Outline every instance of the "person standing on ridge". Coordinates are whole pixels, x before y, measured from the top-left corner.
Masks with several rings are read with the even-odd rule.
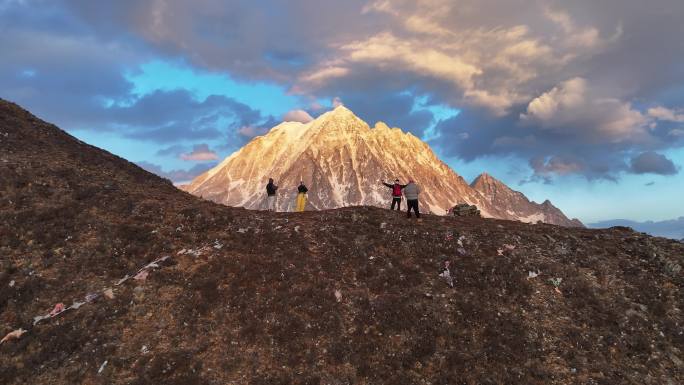
[[[268,211],[276,211],[276,194],[278,187],[278,186],[274,184],[274,180],[271,178],[269,178],[269,182],[266,187],[267,197]]]
[[[303,181],[300,181],[300,185],[298,187],[298,192],[296,202],[296,211],[299,212],[303,212],[305,209],[306,204],[307,200],[307,195],[306,195],[308,191],[307,187],[304,185]]]
[[[399,183],[399,179],[396,179],[394,184],[389,184],[382,180],[381,183],[387,187],[392,188],[392,197],[391,210],[394,210],[395,204],[397,205],[397,210],[400,211],[401,202],[402,198],[402,190],[408,185],[402,185]]]
[[[411,216],[411,210],[413,209],[416,215],[416,218],[420,218],[420,215],[418,201],[418,195],[420,194],[420,190],[419,185],[415,184],[413,180],[409,180],[408,184],[404,187],[404,196],[406,197],[408,208],[407,213],[407,217],[410,218]]]

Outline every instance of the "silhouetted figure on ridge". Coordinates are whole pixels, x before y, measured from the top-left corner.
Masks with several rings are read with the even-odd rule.
[[[271,178],[269,178],[269,182],[266,186],[267,198],[267,203],[268,211],[276,211],[276,194],[278,187],[278,186],[274,184],[274,180]]]

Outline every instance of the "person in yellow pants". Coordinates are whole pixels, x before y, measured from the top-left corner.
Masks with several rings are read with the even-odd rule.
[[[299,212],[303,212],[305,209],[307,199],[307,195],[306,195],[308,191],[307,187],[304,185],[303,181],[301,181],[299,186],[298,187],[298,192],[296,202],[296,211]]]

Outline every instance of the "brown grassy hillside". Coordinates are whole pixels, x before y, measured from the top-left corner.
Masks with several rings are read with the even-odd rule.
[[[0,384],[570,384],[680,384],[684,382],[683,287],[684,244],[619,228],[604,230],[575,229],[492,220],[427,216],[421,223],[384,209],[361,207],[306,213],[271,213],[229,208],[195,198],[120,158],[83,143],[12,104],[0,100],[0,338],[15,329],[26,329],[25,335],[0,344]],[[147,279],[116,282],[162,256],[171,256],[148,271]],[[68,306],[75,302],[85,304],[33,325],[33,317],[49,313],[58,302]],[[453,289],[438,274],[448,260],[455,280]],[[113,299],[101,294],[110,288]]]

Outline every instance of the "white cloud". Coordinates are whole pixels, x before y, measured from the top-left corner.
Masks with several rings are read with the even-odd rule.
[[[558,115],[561,110],[572,110],[578,108],[585,101],[587,84],[585,79],[579,78],[575,78],[564,82],[559,86],[554,88],[531,101],[527,108],[527,113],[520,117],[525,120],[536,120],[542,122],[549,122]]]
[[[678,110],[674,110],[670,109],[660,106],[651,108],[647,111],[648,115],[656,119],[666,121],[677,122],[681,123],[684,122],[684,111]]]
[[[679,128],[675,128],[675,129],[670,130],[668,134],[670,136],[679,138],[680,137],[684,137],[684,129]]]
[[[577,161],[573,160],[564,159],[557,157],[552,157],[548,159],[537,158],[530,161],[530,165],[533,169],[536,175],[544,176],[561,175],[567,175],[579,172],[583,169],[583,165]]]
[[[622,33],[619,24],[614,35],[606,39],[601,38],[599,31],[596,27],[591,26],[585,27],[578,27],[575,21],[568,12],[562,10],[546,7],[544,14],[547,18],[559,26],[563,33],[562,43],[568,47],[594,48],[599,47],[617,39]]]
[[[180,155],[180,158],[185,161],[210,161],[218,159],[218,155],[214,151],[210,150],[207,144],[200,144],[194,146],[193,151],[189,153],[184,153]]]
[[[295,109],[297,110],[292,110],[287,112],[283,117],[283,121],[289,121],[296,122],[307,123],[313,120],[313,118],[310,114],[305,111],[300,109]]]
[[[543,129],[577,137],[589,142],[607,141],[609,142],[642,141],[648,138],[647,128],[650,120],[640,112],[632,108],[630,104],[613,98],[599,97],[584,78],[573,78],[562,83],[534,99],[528,104],[526,112],[519,117],[523,123],[537,125]]]
[[[343,77],[349,74],[349,69],[341,66],[333,66],[324,65],[323,67],[303,76],[300,80],[302,82],[309,85],[319,85],[331,80],[332,79]]]
[[[244,126],[239,129],[238,132],[241,135],[248,138],[252,138],[256,136],[263,135],[267,132],[268,132],[268,128],[251,126],[252,125],[248,126]]]
[[[446,0],[401,0],[395,1],[377,0],[364,7],[363,15],[381,15],[389,18],[401,27],[388,28],[375,34],[331,45],[334,49],[327,61],[301,77],[295,89],[302,92],[312,92],[342,78],[354,76],[356,67],[375,68],[386,73],[407,73],[415,77],[446,83],[452,104],[485,107],[496,115],[503,116],[515,105],[529,102],[534,96],[535,84],[540,82],[540,75],[547,76],[561,71],[576,61],[585,59],[614,43],[620,36],[618,32],[608,37],[603,37],[598,27],[591,25],[579,25],[567,11],[551,8],[543,4],[530,4],[528,13],[552,22],[553,29],[533,28],[528,19],[510,18],[504,12],[492,13],[486,5],[474,5],[467,1],[456,4]],[[619,32],[619,25],[613,28]]]

